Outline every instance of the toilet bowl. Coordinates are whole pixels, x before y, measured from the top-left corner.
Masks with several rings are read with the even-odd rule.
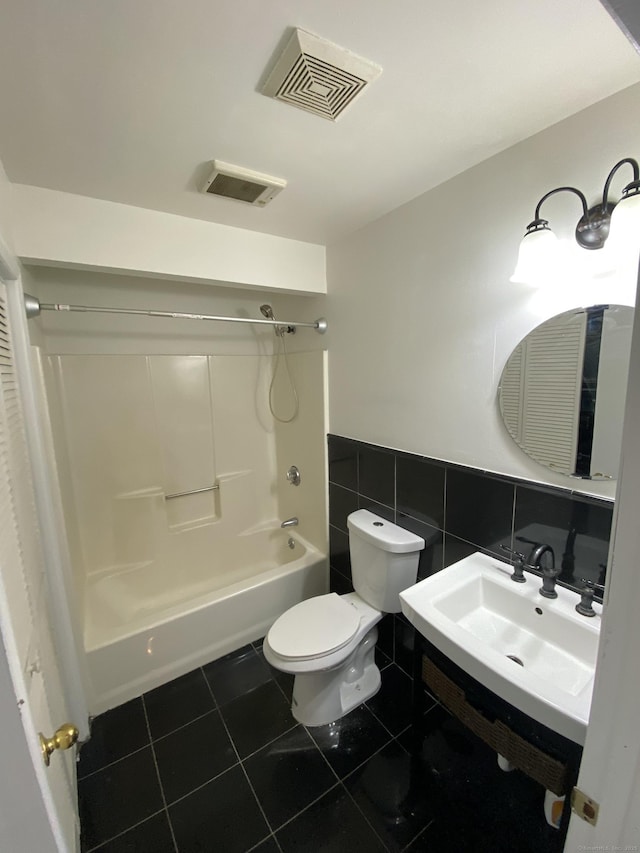
[[[400,612],[399,592],[416,582],[419,552],[425,545],[421,538],[365,510],[359,510],[348,517],[352,571],[355,591],[342,596],[332,593],[308,599],[292,607],[276,620],[264,640],[263,649],[266,660],[275,668],[295,676],[291,711],[295,719],[308,726],[322,725],[335,721],[374,695],[380,687],[381,675],[374,658],[377,635],[376,625],[386,612]]]
[[[263,649],[266,660],[277,669],[295,675],[292,703],[292,714],[296,720],[308,726],[321,725],[336,720],[373,695],[380,687],[380,673],[374,659],[377,630],[375,626],[384,614],[366,604],[355,592],[342,596],[333,593],[308,599],[291,608],[277,620],[265,639]]]

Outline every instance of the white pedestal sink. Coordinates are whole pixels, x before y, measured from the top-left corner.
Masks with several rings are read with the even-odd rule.
[[[601,607],[595,603],[596,617],[580,616],[575,610],[579,595],[558,585],[558,599],[546,599],[539,594],[541,579],[525,571],[527,583],[519,584],[511,581],[512,566],[479,552],[454,564],[400,593],[403,613],[422,635],[467,673],[503,699],[549,728],[579,744],[583,744],[589,717],[601,621]]]

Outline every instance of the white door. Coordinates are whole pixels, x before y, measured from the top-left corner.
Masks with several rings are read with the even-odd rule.
[[[638,522],[640,502],[640,325],[640,311],[637,307],[634,323],[619,476],[607,574],[606,604],[601,634],[591,713],[578,780],[578,788],[599,806],[597,821],[593,826],[573,813],[565,846],[566,853],[582,850],[638,851],[640,847],[640,738],[638,727],[640,716],[640,679],[638,675],[638,655],[640,648],[640,526]],[[640,306],[640,279],[637,297]]]
[[[41,537],[36,513],[32,478],[28,459],[23,418],[7,311],[6,286],[0,280],[0,628],[30,756],[58,851],[72,853],[79,849],[79,827],[76,792],[75,746],[65,752],[57,750],[51,757],[50,767],[46,767],[41,752],[39,733],[50,739],[59,726],[71,722],[57,663],[48,609],[47,587]]]

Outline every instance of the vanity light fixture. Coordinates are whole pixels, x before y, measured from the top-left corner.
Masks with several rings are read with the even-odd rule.
[[[527,283],[552,270],[557,270],[561,260],[561,249],[555,234],[549,227],[549,221],[540,217],[541,205],[552,195],[562,192],[571,192],[579,198],[582,206],[582,213],[575,230],[575,238],[581,248],[595,250],[603,248],[611,231],[612,242],[621,245],[637,239],[640,225],[640,169],[637,161],[632,158],[623,158],[611,170],[604,185],[602,201],[589,208],[586,197],[579,189],[569,186],[555,188],[543,195],[536,207],[533,221],[528,225],[520,246],[518,261],[510,281]],[[633,180],[624,187],[621,199],[616,203],[609,199],[610,184],[617,170],[627,163],[633,168]]]

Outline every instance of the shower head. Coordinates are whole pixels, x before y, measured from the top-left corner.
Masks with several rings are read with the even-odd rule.
[[[264,304],[260,306],[260,311],[265,318],[272,321],[276,321],[272,307],[268,304]],[[273,327],[275,335],[279,337],[283,336],[285,332],[295,332],[295,327],[291,326],[275,325]]]

